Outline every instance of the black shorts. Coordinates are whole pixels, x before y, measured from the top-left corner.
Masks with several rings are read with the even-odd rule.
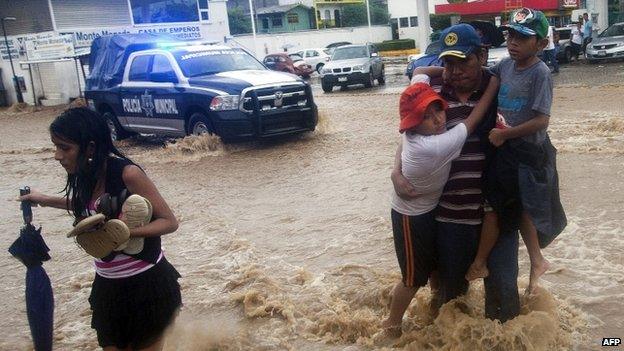
[[[118,279],[112,279],[104,278],[96,274],[89,300],[93,314],[91,325],[96,331],[99,345],[103,348],[109,346],[114,346],[121,349],[129,347],[136,349],[146,348],[158,340],[162,335],[165,329],[173,320],[181,303],[180,287],[177,280],[180,276],[173,266],[163,257],[160,262],[146,271],[131,277]]]
[[[402,275],[402,281],[406,287],[420,287],[426,285],[431,272],[436,269],[437,261],[436,238],[436,223],[433,211],[421,215],[413,216],[406,216],[392,209],[391,213],[395,248]]]

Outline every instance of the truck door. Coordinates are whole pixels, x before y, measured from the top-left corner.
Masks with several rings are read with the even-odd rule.
[[[149,83],[148,78],[149,66],[154,55],[141,55],[133,58],[128,75],[128,81],[124,83],[120,90],[120,96],[123,115],[118,116],[120,123],[126,128],[138,132],[145,132],[141,126],[141,122],[146,116],[150,114],[150,108],[143,96],[148,90]]]
[[[150,90],[153,104],[153,119],[150,123],[153,128],[159,128],[159,134],[185,135],[184,119],[182,109],[184,102],[182,93],[176,89],[179,79],[172,65],[169,57],[163,54],[155,54],[153,60],[148,78],[149,78],[152,89]]]

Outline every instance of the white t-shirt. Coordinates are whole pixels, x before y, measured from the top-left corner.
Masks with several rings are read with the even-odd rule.
[[[579,44],[579,45],[583,43],[583,37],[581,32],[577,27],[573,27],[571,31],[572,37],[571,41],[573,42],[571,43]]]
[[[402,137],[402,173],[410,182],[420,195],[414,199],[404,200],[394,193],[392,199],[392,208],[399,213],[412,216],[426,213],[436,208],[448,178],[451,166],[451,162],[459,156],[467,137],[467,129],[464,123],[460,123],[450,130],[442,134],[427,136],[405,132]]]
[[[548,27],[547,37],[549,41],[548,45],[546,46],[544,50],[553,50],[555,47],[554,40],[554,36],[553,27],[551,26]]]

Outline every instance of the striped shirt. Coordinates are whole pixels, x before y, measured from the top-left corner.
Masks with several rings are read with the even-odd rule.
[[[105,278],[114,279],[125,278],[133,276],[143,272],[144,272],[156,265],[124,254],[117,254],[112,261],[107,262],[97,259],[94,260],[95,268],[97,274]],[[163,257],[163,252],[161,251],[157,261],[158,263]]]
[[[488,144],[481,141],[494,125],[496,116],[496,103],[490,108],[480,126],[467,139],[462,149],[459,157],[452,162],[448,180],[446,184],[437,208],[436,221],[472,225],[477,225],[481,224],[483,213],[483,198],[482,191],[483,183],[482,178],[486,165],[486,156]],[[480,88],[473,93],[465,103],[461,102],[449,86],[439,86],[434,87],[448,103],[449,107],[447,111],[447,129],[451,129],[467,118],[487,87],[491,74],[484,69]]]

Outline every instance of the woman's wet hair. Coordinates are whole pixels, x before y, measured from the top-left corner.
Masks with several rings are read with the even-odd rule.
[[[109,156],[114,155],[119,157],[126,158],[114,145],[111,138],[110,130],[106,121],[100,114],[85,107],[67,109],[51,123],[49,130],[52,135],[62,140],[79,145],[79,151],[76,163],[76,171],[68,176],[64,190],[68,203],[71,199],[71,210],[75,217],[82,217],[88,210],[87,206],[92,196],[98,179],[105,174],[106,162]],[[93,151],[91,158],[87,154],[90,144]]]

